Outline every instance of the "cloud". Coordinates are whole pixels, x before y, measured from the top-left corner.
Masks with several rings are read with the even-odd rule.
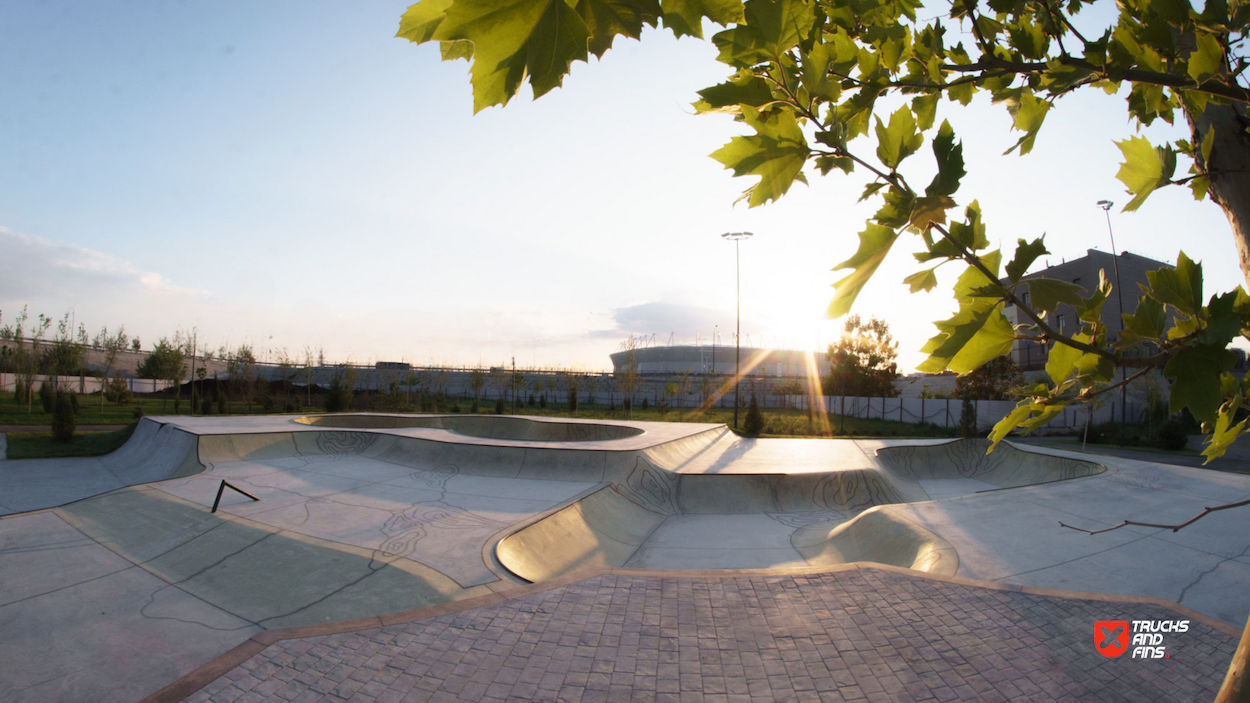
[[[6,270],[0,278],[0,304],[7,308],[27,302],[36,307],[52,303],[61,306],[121,299],[134,295],[156,295],[190,299],[203,297],[205,292],[174,285],[158,273],[142,271],[129,262],[109,254],[84,248],[65,245],[10,230],[0,225],[0,251],[5,252]]]

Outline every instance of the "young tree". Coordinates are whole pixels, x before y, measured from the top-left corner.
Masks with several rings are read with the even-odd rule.
[[[249,413],[256,387],[256,378],[255,367],[257,362],[252,347],[246,344],[240,344],[233,352],[224,348],[218,355],[226,361],[226,369],[228,378],[235,396],[244,402]]]
[[[632,420],[632,410],[634,395],[640,386],[641,378],[639,373],[636,352],[641,340],[631,335],[621,345],[621,350],[626,352],[625,360],[621,367],[614,369],[614,378],[618,389],[622,393],[624,405],[626,409],[628,418]]]
[[[47,332],[53,320],[41,314],[31,324],[28,337],[25,326],[28,321],[28,311],[25,305],[11,328],[11,338],[14,344],[11,359],[12,365],[21,378],[23,392],[27,406],[28,415],[33,412],[34,380],[38,373],[39,349],[43,335]]]
[[[120,326],[113,335],[109,333],[107,327],[102,327],[93,340],[93,345],[103,351],[103,371],[101,379],[100,398],[100,409],[103,410],[106,392],[106,387],[110,374],[120,352],[127,348],[129,340],[125,332],[124,326]]]
[[[1023,384],[1023,375],[1010,356],[1001,356],[989,362],[972,372],[956,378],[956,395],[961,398],[976,400],[1010,400],[1019,397],[1012,392]]]
[[[843,333],[838,342],[829,346],[826,356],[831,365],[830,374],[825,380],[825,392],[829,395],[841,395],[865,397],[894,397],[899,394],[893,383],[897,376],[897,343],[892,340],[887,323],[874,317],[864,323],[858,315],[851,315],[845,320]]]
[[[478,412],[481,392],[486,383],[487,377],[486,371],[479,365],[472,368],[469,373],[467,383],[469,388],[473,395],[472,413]]]
[[[179,411],[181,384],[189,369],[186,364],[187,352],[187,340],[179,330],[171,341],[163,336],[141,364],[138,370],[139,377],[169,381],[174,389],[175,401],[175,413]],[[162,401],[162,411],[166,406],[166,400]]]

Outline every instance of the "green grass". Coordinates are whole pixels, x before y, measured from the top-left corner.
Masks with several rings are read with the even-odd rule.
[[[50,432],[24,432],[7,434],[7,450],[6,455],[8,459],[33,459],[71,457],[87,457],[104,455],[116,450],[124,444],[133,433],[137,423],[133,423],[122,430],[101,432],[76,432],[71,442],[66,443],[54,440]]]
[[[135,421],[135,407],[142,408],[144,415],[171,415],[191,416],[191,404],[185,395],[181,400],[179,411],[175,412],[173,399],[137,397],[128,405],[116,405],[106,400],[101,410],[98,395],[80,395],[80,411],[75,417],[76,424],[81,428],[96,425],[125,425]],[[16,403],[11,392],[2,392],[0,396],[0,425],[21,426],[31,425],[40,426],[51,426],[52,414],[43,412],[37,395],[29,413],[26,403]],[[246,412],[246,405],[241,402],[233,402],[228,405],[233,414],[263,414],[260,403],[252,403],[250,413]],[[321,412],[320,408],[312,408],[298,412],[298,415]],[[217,405],[213,404],[213,414],[217,415]]]

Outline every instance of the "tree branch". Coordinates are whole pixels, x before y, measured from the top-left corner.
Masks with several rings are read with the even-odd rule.
[[[1107,532],[1131,525],[1163,529],[1170,529],[1174,533],[1213,512],[1250,505],[1250,500],[1246,500],[1235,503],[1205,508],[1203,512],[1187,521],[1176,525],[1155,524],[1126,520],[1119,524],[1112,527],[1099,530],[1088,530],[1059,522],[1060,526],[1088,533],[1092,535]]]

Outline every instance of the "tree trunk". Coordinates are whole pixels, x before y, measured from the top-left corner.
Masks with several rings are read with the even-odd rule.
[[[1244,104],[1221,105],[1210,104],[1197,118],[1187,113],[1199,171],[1208,176],[1210,183],[1209,195],[1213,201],[1223,209],[1230,223],[1243,275],[1250,287],[1250,168],[1250,132],[1246,131],[1250,124]],[[1213,128],[1214,134],[1209,161],[1204,163],[1200,148],[1206,136]]]
[[[1222,686],[1215,699],[1215,703],[1245,703],[1250,700],[1250,682],[1247,678],[1248,670],[1247,664],[1250,660],[1250,620],[1248,620],[1242,638],[1233,658]]]

